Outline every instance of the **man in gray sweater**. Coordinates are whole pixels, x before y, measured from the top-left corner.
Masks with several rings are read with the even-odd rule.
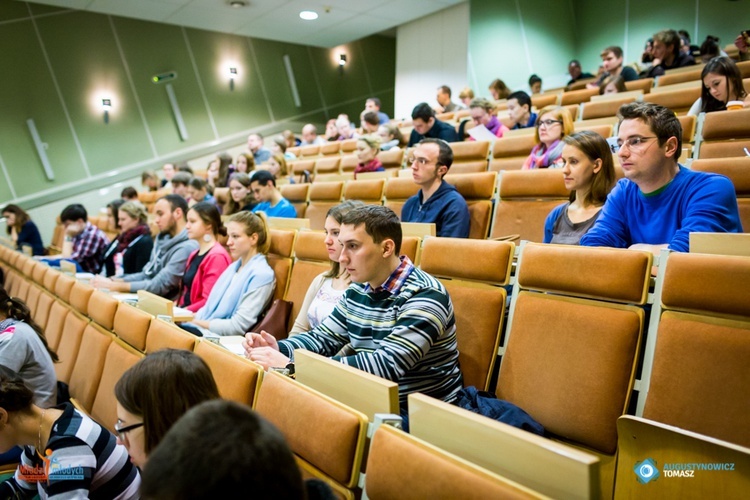
[[[182,279],[186,267],[187,257],[200,246],[196,241],[188,239],[185,227],[188,208],[187,203],[180,195],[170,194],[159,199],[154,206],[155,221],[160,231],[153,247],[150,260],[139,273],[128,274],[112,280],[98,276],[92,281],[92,285],[98,288],[107,288],[113,291],[130,293],[144,290],[174,301],[179,295]]]

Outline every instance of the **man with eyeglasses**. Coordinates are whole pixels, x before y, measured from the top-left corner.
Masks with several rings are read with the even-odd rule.
[[[436,223],[436,236],[449,237],[468,238],[470,230],[470,218],[467,203],[455,187],[443,180],[453,161],[453,153],[449,145],[445,141],[438,139],[423,139],[408,160],[411,167],[414,182],[420,186],[420,191],[406,201],[402,209],[401,220],[405,222]]]
[[[685,252],[689,251],[689,233],[694,232],[742,232],[733,183],[725,176],[689,170],[678,163],[682,147],[682,131],[678,118],[668,108],[651,103],[637,102],[621,106],[619,112],[620,122],[617,146],[612,146],[618,157],[626,178],[619,181],[609,195],[599,218],[592,228],[581,240],[580,244],[586,246],[602,246],[646,250],[658,254],[662,248]]]

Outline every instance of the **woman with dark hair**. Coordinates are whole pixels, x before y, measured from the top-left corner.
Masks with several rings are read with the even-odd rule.
[[[232,215],[241,211],[251,211],[257,204],[251,189],[251,179],[249,175],[244,173],[237,173],[232,175],[229,182],[229,198],[224,215]]]
[[[250,154],[244,153],[240,153],[237,157],[234,165],[230,167],[230,177],[235,173],[243,173],[250,174],[254,170],[256,166],[254,156]]]
[[[741,73],[735,62],[728,57],[716,57],[703,67],[701,78],[703,84],[700,97],[689,110],[688,115],[696,115],[702,112],[722,111],[727,109],[727,103],[731,101],[741,101],[744,107],[750,107],[750,95],[745,91]]]
[[[183,278],[183,286],[178,305],[188,309],[193,312],[197,312],[205,303],[214,285],[219,277],[230,264],[231,259],[228,253],[217,240],[218,236],[226,236],[226,230],[222,224],[219,212],[215,205],[209,202],[201,202],[196,204],[188,211],[186,229],[189,238],[195,240],[199,243],[199,248],[191,253],[187,260],[185,272]]]
[[[49,347],[43,331],[32,319],[30,310],[23,301],[15,297],[10,297],[4,288],[0,286],[0,365],[16,372],[34,393],[34,403],[38,406],[45,408],[50,407],[56,404],[56,395],[57,379],[53,364],[58,361],[57,353]]]
[[[615,169],[610,148],[605,139],[595,132],[589,131],[582,131],[562,138],[564,145],[561,156],[564,161],[562,169],[566,188],[571,191],[569,202],[563,204],[553,209],[546,219],[544,242],[562,244],[578,245],[581,238],[591,227],[597,219],[609,193],[615,183]]]
[[[148,355],[125,372],[115,386],[115,395],[117,402],[117,423],[115,427],[119,443],[125,446],[132,462],[140,468],[145,466],[151,453],[176,421],[191,408],[203,402],[221,398],[210,369],[200,357],[189,351],[174,349],[163,349]]]
[[[494,100],[507,99],[511,92],[510,90],[503,81],[499,79],[496,79],[491,82],[489,86],[489,90],[491,95]]]
[[[29,245],[32,249],[32,255],[44,255],[44,248],[40,234],[36,225],[25,211],[17,205],[13,204],[8,204],[2,210],[2,216],[6,218],[7,232],[19,251],[22,250],[22,245]]]
[[[599,94],[602,95],[626,92],[627,88],[625,85],[625,81],[622,75],[612,75],[604,78],[599,88]]]
[[[348,200],[331,208],[327,214],[324,227],[326,236],[324,241],[330,262],[330,270],[317,276],[312,280],[293,326],[289,336],[301,333],[307,332],[318,326],[331,312],[351,283],[350,278],[346,270],[341,268],[338,261],[343,247],[338,238],[340,228],[344,215],[354,208],[364,206],[364,203],[358,200]]]
[[[14,476],[0,484],[0,498],[32,498],[37,494],[42,498],[137,498],[140,481],[138,470],[127,458],[127,450],[116,443],[116,439],[110,432],[76,409],[69,403],[53,408],[42,408],[34,403],[35,394],[18,375],[4,366],[0,366],[0,453],[16,446],[23,447],[20,464]]]
[[[257,323],[258,318],[272,298],[275,288],[275,275],[266,258],[271,242],[265,215],[242,211],[229,217],[226,223],[228,237],[227,246],[234,261],[221,275],[212,289],[204,306],[198,310],[193,321],[182,325],[187,331],[201,335],[207,330],[218,335],[243,335],[251,327]]]
[[[227,185],[229,174],[229,169],[232,162],[232,157],[226,153],[220,153],[210,164],[207,173],[207,181],[213,188],[220,187],[227,187]]]
[[[104,267],[107,277],[119,276],[140,272],[149,260],[153,246],[153,242],[147,222],[148,215],[144,207],[138,202],[127,202],[120,205],[118,210],[111,213],[117,213],[117,217],[113,220],[121,232],[106,250],[103,256]]]

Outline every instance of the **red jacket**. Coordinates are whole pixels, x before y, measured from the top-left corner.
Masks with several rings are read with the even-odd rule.
[[[231,264],[232,260],[226,249],[221,244],[217,242],[207,253],[205,257],[199,266],[193,281],[190,291],[190,305],[185,308],[195,313],[204,305],[214,285],[219,277],[227,267]],[[177,305],[183,306],[187,289],[183,284],[183,289]],[[199,250],[195,250],[189,256],[186,263],[186,269],[189,267],[193,259],[197,254]]]

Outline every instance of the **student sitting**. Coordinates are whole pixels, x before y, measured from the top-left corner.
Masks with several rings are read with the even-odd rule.
[[[139,201],[137,192],[135,188],[131,186],[126,186],[128,187],[123,188],[121,192],[121,198],[125,201]]]
[[[409,147],[414,146],[425,138],[432,138],[441,139],[447,142],[456,142],[460,140],[454,127],[437,119],[433,109],[425,102],[416,105],[411,114],[412,117],[413,127],[408,144]]]
[[[360,137],[357,141],[357,147],[356,152],[359,162],[354,172],[354,178],[356,179],[358,173],[371,172],[381,172],[386,171],[377,155],[380,151],[380,137],[376,135],[367,135]]]
[[[221,398],[209,367],[200,357],[189,351],[168,348],[151,353],[127,370],[115,385],[115,392],[117,411],[117,422],[115,426],[118,442],[126,448],[132,462],[142,470],[146,465],[150,455],[157,447],[174,423],[191,408],[203,402]]]
[[[625,86],[625,82],[624,78],[620,75],[616,76],[611,76],[607,77],[603,80],[599,90],[600,95],[614,94],[622,92],[627,92],[627,87]]]
[[[50,348],[41,327],[32,319],[30,310],[26,304],[16,297],[10,297],[5,289],[0,285],[0,365],[16,372],[34,393],[34,404],[43,408],[47,408],[56,405],[57,379],[53,363],[58,361],[58,357],[54,350]]]
[[[199,177],[192,177],[188,186],[188,191],[189,207],[201,202],[207,202],[216,205],[216,201],[212,194],[209,191],[209,186],[205,180]]]
[[[192,176],[185,172],[176,172],[171,181],[172,185],[172,190],[173,194],[179,195],[187,201],[190,206],[189,186]]]
[[[257,170],[251,179],[251,185],[252,191],[258,204],[251,211],[256,212],[263,211],[267,217],[277,217],[296,218],[297,214],[293,205],[281,195],[281,193],[277,187],[275,178],[271,172],[263,170]]]
[[[508,107],[509,118],[513,124],[511,128],[514,130],[518,129],[534,127],[537,119],[537,114],[531,111],[532,104],[531,99],[527,93],[522,91],[516,91],[509,95],[507,103]]]
[[[447,291],[439,281],[414,266],[406,255],[399,257],[402,238],[401,225],[395,213],[387,207],[377,205],[355,208],[344,216],[339,235],[343,248],[339,261],[353,282],[332,312],[317,328],[277,342],[275,338],[266,332],[248,333],[244,342],[247,357],[265,367],[284,367],[293,361],[294,350],[299,348],[311,351],[398,383],[401,405],[404,412],[408,394],[418,392],[449,402],[454,400],[462,385],[462,377],[459,367],[453,306]],[[348,344],[354,352],[350,355],[337,355]]]
[[[37,227],[28,214],[21,208],[14,204],[8,204],[2,210],[2,216],[6,219],[7,233],[20,252],[25,244],[32,248],[32,255],[44,255],[44,247],[41,236]]]
[[[605,79],[610,78],[622,77],[625,82],[630,81],[637,80],[638,76],[635,70],[628,66],[623,66],[623,50],[618,46],[611,46],[606,48],[601,52],[600,56],[602,60],[602,66],[604,73],[600,76],[596,82],[588,84],[586,88],[593,88],[602,87]]]
[[[664,75],[666,70],[687,66],[694,65],[695,61],[692,55],[680,51],[681,41],[679,36],[675,30],[664,30],[657,33],[653,36],[653,51],[654,60],[653,64],[646,77],[654,77]]]
[[[304,482],[293,454],[280,431],[248,407],[234,402],[221,400],[205,402],[191,409],[171,428],[162,441],[163,445],[154,451],[143,473],[142,499],[179,500],[185,499],[208,500],[219,498],[244,498],[252,491],[252,497],[261,500],[283,499],[294,500],[314,500],[335,498],[329,487],[320,480],[312,479]]]
[[[404,139],[398,127],[390,124],[382,125],[378,128],[378,134],[381,138],[381,144],[380,149],[383,151],[388,151],[392,149],[398,149],[404,145],[405,143]]]
[[[571,190],[570,201],[559,206],[552,210],[546,219],[545,226],[544,243],[551,243],[577,245],[582,237],[591,227],[599,216],[602,207],[614,184],[615,178],[614,164],[609,146],[604,138],[595,132],[582,131],[562,138],[564,145],[561,158],[564,162],[562,169],[566,189]]]
[[[621,106],[617,153],[626,178],[619,181],[609,195],[600,215],[592,228],[581,239],[580,244],[586,246],[602,246],[646,250],[658,254],[663,247],[675,251],[687,252],[689,248],[689,233],[694,232],[742,232],[734,186],[725,176],[689,170],[677,163],[682,150],[682,130],[679,121],[673,112],[665,107],[650,103],[632,103]]]
[[[325,222],[325,229],[326,237],[324,241],[331,264],[330,270],[317,276],[312,280],[289,335],[307,332],[316,327],[331,314],[334,308],[344,294],[351,282],[348,272],[340,266],[338,261],[343,247],[338,238],[341,224],[344,216],[353,209],[365,205],[360,200],[347,200],[329,210]]]
[[[37,494],[42,498],[137,498],[140,478],[137,468],[127,458],[127,451],[123,446],[116,444],[115,436],[68,403],[54,408],[43,409],[33,403],[34,394],[16,374],[4,366],[0,366],[0,452],[4,452],[15,446],[23,446],[22,460],[13,477],[0,484],[0,498],[30,498]]]
[[[113,291],[134,293],[142,289],[165,298],[175,299],[179,296],[181,279],[185,270],[185,264],[189,254],[199,246],[196,242],[189,240],[185,229],[187,208],[187,203],[180,195],[170,194],[159,199],[154,206],[155,222],[161,232],[155,242],[149,261],[140,273],[126,274],[119,278],[112,279],[96,276],[91,282],[92,286],[99,288],[106,288]]]
[[[149,260],[153,246],[153,242],[147,222],[148,213],[139,202],[126,202],[120,206],[117,212],[117,224],[122,231],[107,249],[103,258],[107,277],[117,277],[127,274],[140,273]]]
[[[503,137],[504,133],[510,129],[501,123],[495,114],[494,106],[487,100],[483,98],[476,98],[471,102],[470,107],[471,117],[476,126],[482,125],[488,129],[493,134],[499,138]],[[474,138],[470,138],[469,140],[474,140]]]
[[[537,143],[525,161],[523,166],[524,170],[543,168],[559,168],[562,164],[560,157],[563,145],[561,140],[574,131],[573,123],[567,109],[552,104],[542,109],[539,114],[539,118],[536,123],[535,138]]]
[[[470,230],[470,216],[466,202],[453,185],[447,183],[443,179],[452,164],[453,158],[453,153],[449,145],[444,141],[437,139],[423,139],[407,161],[411,166],[414,182],[420,186],[420,191],[406,201],[402,209],[401,220],[405,222],[436,223],[436,236],[468,238]]]
[[[65,228],[65,240],[61,257],[70,259],[76,262],[82,271],[96,274],[100,272],[103,261],[102,257],[110,242],[104,233],[98,228],[89,222],[86,209],[81,204],[73,204],[67,206],[61,213],[60,218]]]
[[[205,305],[196,313],[194,322],[181,325],[189,332],[204,334],[206,330],[218,335],[243,335],[249,328],[257,323],[258,318],[272,299],[275,287],[275,274],[267,262],[266,255],[270,247],[270,237],[264,215],[247,212],[239,212],[229,218],[226,224],[228,236],[227,246],[234,261],[221,275],[213,287]]]
[[[228,253],[217,240],[218,235],[226,236],[226,230],[221,221],[221,217],[215,205],[207,202],[202,202],[195,205],[188,211],[186,228],[188,236],[191,240],[198,242],[199,248],[191,253],[187,260],[186,268],[183,278],[182,294],[177,304],[195,313],[204,306],[215,283],[232,261]]]
[[[253,209],[257,204],[257,202],[251,188],[251,179],[249,175],[244,173],[234,173],[230,179],[229,184],[229,200],[223,215],[229,216],[244,210],[248,211]]]
[[[701,77],[703,84],[701,91],[701,95],[690,108],[688,115],[697,115],[702,112],[709,112],[726,110],[727,102],[732,101],[741,101],[744,107],[750,107],[750,95],[745,91],[741,73],[735,62],[727,57],[716,57],[704,66]]]

